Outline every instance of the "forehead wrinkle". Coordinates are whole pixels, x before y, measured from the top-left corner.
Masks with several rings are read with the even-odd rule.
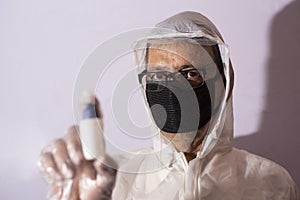
[[[184,39],[179,40],[177,39],[167,43],[163,43],[165,42],[160,43],[156,41],[157,43],[149,45],[148,54],[148,64],[152,67],[156,65],[161,66],[159,67],[164,67],[170,71],[177,71],[181,69],[183,65],[192,65],[196,67],[205,66],[213,63],[214,59],[210,56],[214,56],[211,46],[202,46],[198,43],[191,43],[190,40]]]
[[[148,53],[148,67],[155,70],[161,70],[173,72],[174,71],[178,71],[185,65],[191,65],[190,63],[183,58],[177,54],[176,54],[173,52],[167,51],[160,49],[150,49]]]

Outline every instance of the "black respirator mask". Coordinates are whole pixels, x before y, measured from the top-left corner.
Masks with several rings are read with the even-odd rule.
[[[204,126],[211,118],[212,112],[212,103],[210,94],[208,89],[207,84],[194,88],[190,87],[183,87],[178,81],[168,82],[168,86],[159,86],[162,89],[158,90],[154,90],[157,88],[159,83],[147,83],[145,93],[146,91],[146,97],[154,120],[157,126],[162,130],[166,132],[173,133],[180,133],[198,130]]]

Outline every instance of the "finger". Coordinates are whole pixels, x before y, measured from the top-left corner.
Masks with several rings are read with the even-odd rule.
[[[87,162],[83,162],[81,166],[81,175],[80,180],[78,185],[80,189],[79,188],[80,194],[80,199],[91,199],[95,200],[100,198],[101,196],[102,198],[101,193],[102,191],[98,189],[96,181],[96,171],[93,166],[93,161],[85,161]]]
[[[79,192],[79,187],[78,180],[74,180],[74,181],[71,188],[69,198],[69,200],[78,200],[80,199]]]
[[[82,147],[79,135],[79,127],[74,125],[75,126],[72,126],[68,129],[66,134],[64,138],[69,156],[69,157],[71,160],[75,165],[79,165],[83,160],[84,158],[83,154]]]
[[[110,185],[112,188],[115,182],[117,171],[117,166],[116,162],[110,157],[108,156],[107,155],[103,161],[99,160],[94,161],[94,166],[96,170],[97,174],[97,182],[99,186],[104,185]]]
[[[64,140],[62,139],[58,139],[53,142],[53,148],[52,153],[57,166],[57,167],[64,178],[67,179],[73,178],[74,174],[74,168],[68,154],[67,148]]]
[[[87,161],[83,163],[82,162],[81,170],[82,178],[94,180],[96,179],[96,175],[97,173],[93,165],[93,162],[95,161]]]
[[[73,199],[75,198],[74,195],[71,199],[73,185],[76,184],[73,179],[69,179],[69,180],[64,181],[63,188],[60,200],[72,200],[73,197]],[[76,199],[77,200],[80,198]]]
[[[42,172],[45,179],[49,184],[52,184],[57,181],[59,182],[63,180],[63,179],[57,167],[54,159],[52,154],[49,152],[44,152],[46,153],[42,153],[39,159],[38,166],[41,172]]]
[[[61,196],[62,198],[63,189],[61,185],[53,184],[51,188],[50,189],[47,194],[47,198],[46,199],[56,200],[61,199],[62,199]]]

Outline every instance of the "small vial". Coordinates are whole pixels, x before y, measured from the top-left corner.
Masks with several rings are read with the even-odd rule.
[[[99,106],[97,101],[94,95],[92,95],[89,93],[85,92],[82,96],[82,104],[83,108],[82,119],[79,126],[80,132],[80,136],[82,144],[83,149],[83,153],[86,160],[91,160],[104,158],[105,156],[105,143],[103,135],[103,129],[102,124],[101,115],[99,112],[98,106]]]

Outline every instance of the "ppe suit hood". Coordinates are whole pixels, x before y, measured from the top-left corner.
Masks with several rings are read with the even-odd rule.
[[[219,37],[223,42],[223,39],[220,33],[217,29],[215,25],[207,18],[199,13],[189,11],[187,12],[183,12],[173,16],[157,24],[156,27],[164,28],[173,30],[182,33],[193,33],[202,32],[213,37]]]
[[[137,49],[142,47],[147,48],[150,41],[157,39],[157,43],[159,43],[165,38],[169,40],[179,38],[186,38],[188,39],[201,38],[201,45],[217,45],[220,51],[222,62],[224,69],[224,74],[226,81],[224,96],[221,101],[219,109],[212,118],[210,124],[208,132],[205,137],[202,144],[202,150],[198,154],[199,157],[204,157],[211,153],[218,151],[230,150],[232,146],[233,132],[232,100],[231,96],[233,85],[233,71],[229,57],[229,52],[228,48],[219,32],[212,22],[204,16],[198,13],[192,12],[182,12],[159,23],[156,26],[147,37],[139,41],[135,47]],[[156,134],[154,138],[154,148],[159,151],[163,151],[164,157],[175,157],[170,155],[174,152],[170,146],[169,141],[160,134]],[[137,64],[141,72],[145,63],[145,54],[142,59],[137,55]],[[164,164],[169,164],[170,158],[164,160]],[[148,115],[151,115],[150,111]],[[148,106],[148,111],[150,110]]]

